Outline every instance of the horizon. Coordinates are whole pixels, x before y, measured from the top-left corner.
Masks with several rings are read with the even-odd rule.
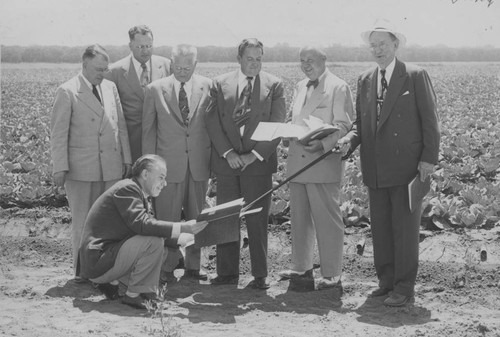
[[[472,0],[360,0],[254,0],[251,4],[241,0],[108,0],[104,1],[96,0],[18,0],[14,2],[3,2],[0,6],[0,44],[6,46],[65,46],[70,47],[85,46],[95,43],[110,46],[122,46],[128,43],[128,28],[138,24],[146,24],[152,28],[156,46],[171,46],[181,43],[187,43],[199,46],[234,47],[245,37],[257,36],[266,46],[274,46],[279,43],[287,43],[292,47],[313,44],[323,46],[339,45],[349,47],[363,46],[360,33],[372,25],[376,18],[383,17],[391,19],[407,37],[409,46],[433,47],[443,45],[450,48],[489,47],[500,48],[500,6],[496,0],[488,7],[487,2],[476,2]]]

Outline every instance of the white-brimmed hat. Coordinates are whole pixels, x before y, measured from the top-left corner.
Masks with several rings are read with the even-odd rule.
[[[400,48],[406,44],[406,39],[405,35],[400,32],[389,20],[385,19],[377,19],[371,29],[368,30],[361,33],[361,37],[366,44],[369,44],[369,38],[372,32],[387,32],[393,34],[399,41]]]

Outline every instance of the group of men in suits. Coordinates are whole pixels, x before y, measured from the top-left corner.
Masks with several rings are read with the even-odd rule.
[[[123,258],[121,268],[107,261],[106,268],[93,269],[102,262],[89,254],[110,249],[115,263],[133,235],[161,236],[169,254],[150,253],[162,265],[161,275],[171,275],[179,261],[178,240],[181,219],[195,219],[204,207],[207,184],[212,172],[217,180],[217,204],[243,197],[248,203],[258,198],[272,187],[272,175],[277,169],[276,148],[281,140],[255,141],[251,137],[260,122],[284,122],[286,116],[283,81],[261,70],[264,48],[258,39],[245,39],[239,44],[237,58],[240,68],[211,80],[194,74],[197,62],[196,47],[181,44],[173,49],[172,60],[152,55],[153,35],[147,26],[134,27],[129,32],[131,55],[113,64],[108,72],[108,55],[98,44],[88,48],[83,57],[82,73],[58,88],[52,117],[52,151],[56,184],[65,185],[73,218],[74,269],[78,278],[78,248],[85,276],[100,284],[100,288],[108,298],[115,298],[117,280],[131,280],[131,263],[123,263],[123,259],[136,258],[136,254]],[[312,116],[334,126],[339,131],[304,145],[290,138],[287,174],[291,175],[326,152],[336,152],[291,180],[292,266],[279,274],[283,279],[312,275],[314,238],[316,236],[320,256],[321,273],[317,289],[341,288],[343,223],[340,210],[340,187],[344,170],[342,155],[352,153],[359,144],[364,182],[369,188],[376,271],[380,286],[371,293],[372,297],[386,296],[384,304],[398,307],[412,301],[418,263],[419,208],[412,213],[408,210],[407,184],[418,172],[423,181],[432,172],[439,150],[439,129],[434,92],[426,71],[395,59],[396,49],[405,42],[404,36],[385,21],[363,34],[363,38],[368,43],[378,67],[359,76],[354,124],[352,95],[347,83],[326,69],[326,53],[318,47],[304,47],[300,51],[300,67],[307,78],[297,83],[290,118],[293,124],[305,125],[305,120]],[[270,196],[261,200],[254,207],[263,207],[261,212],[246,216],[253,288],[269,289],[267,264],[267,221],[271,202]],[[231,242],[217,245],[217,276],[210,280],[212,285],[237,284],[239,280],[240,242]],[[115,213],[132,212],[131,207],[120,208],[122,191],[139,205],[134,216],[121,224],[123,235],[114,238],[120,244],[107,246],[104,242],[108,233],[97,226],[110,215],[100,210],[106,209],[106,204],[115,203]],[[185,249],[185,276],[207,280],[207,274],[200,267],[200,250],[191,246]],[[143,297],[136,296],[151,291],[151,279],[160,275],[159,269],[149,267],[147,286],[129,282],[128,298],[123,302],[138,307]],[[183,231],[193,233],[202,229],[206,223],[189,222],[192,228]],[[104,191],[88,218],[85,233],[82,239],[83,224],[91,206]],[[127,177],[133,162],[133,176],[107,190],[122,177]],[[150,207],[148,197],[154,197],[154,207]]]

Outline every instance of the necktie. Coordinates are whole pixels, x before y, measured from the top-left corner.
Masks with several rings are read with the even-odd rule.
[[[98,91],[96,86],[94,85],[92,85],[92,91],[95,96],[98,100],[100,103],[101,101],[101,99]]]
[[[185,83],[181,81],[181,84],[179,92],[179,107],[185,125],[187,126],[189,122],[188,118],[189,114],[189,109],[187,96],[186,92],[184,88]]]
[[[381,93],[379,97],[377,99],[377,123],[379,122],[380,118],[381,111],[386,94],[386,93],[388,86],[387,81],[385,77],[386,70],[384,69],[380,69],[381,75]]]
[[[319,82],[319,80],[317,79],[313,80],[309,80],[307,84],[306,85],[308,89],[310,86],[314,86],[315,89],[318,86]]]
[[[140,78],[140,82],[143,89],[149,84],[149,76],[147,67],[145,63],[141,63],[142,72]]]
[[[248,120],[249,116],[249,112],[251,111],[251,103],[252,85],[251,80],[252,82],[252,77],[247,77],[247,84],[242,91],[240,96],[236,104],[235,109],[233,113],[233,119],[238,127],[245,125]]]

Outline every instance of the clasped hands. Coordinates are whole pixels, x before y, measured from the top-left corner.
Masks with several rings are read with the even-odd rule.
[[[232,169],[236,169],[240,168],[242,172],[244,170],[245,170],[247,166],[254,162],[257,158],[254,153],[251,152],[239,155],[233,150],[232,150],[226,155],[226,159],[229,165]]]

